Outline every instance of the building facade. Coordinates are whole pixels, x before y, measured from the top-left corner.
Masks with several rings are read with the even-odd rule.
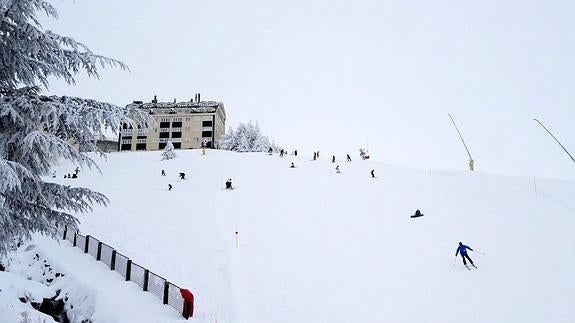
[[[147,126],[134,128],[130,125],[124,124],[119,135],[118,146],[118,151],[153,150],[164,149],[168,141],[171,141],[176,149],[189,149],[205,147],[210,148],[217,148],[218,141],[225,134],[225,124],[226,116],[223,102],[205,101],[200,101],[197,93],[193,101],[173,103],[157,102],[156,98],[150,102],[135,101],[126,106],[130,108],[142,109],[154,117],[154,123]]]

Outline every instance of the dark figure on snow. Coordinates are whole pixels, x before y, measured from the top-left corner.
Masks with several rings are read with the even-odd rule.
[[[464,265],[467,267],[467,265],[466,258],[471,264],[471,265],[475,267],[475,266],[471,258],[468,256],[467,251],[468,250],[474,251],[473,250],[473,249],[468,246],[462,244],[462,242],[459,242],[459,245],[457,249],[455,257],[456,255],[456,258],[458,254],[460,254],[463,260]]]
[[[335,160],[335,155],[333,155],[332,158],[332,163],[336,163],[335,162],[336,158]]]
[[[297,156],[297,150],[295,150],[294,153],[295,156]]]
[[[180,179],[185,180],[185,173],[182,172],[180,173],[179,174]]]
[[[319,160],[320,155],[319,151],[317,151],[317,157]]]
[[[349,162],[353,161],[352,160],[349,154],[347,154],[347,161]]]
[[[290,168],[295,168],[295,166],[293,162],[292,161]]]
[[[375,178],[374,170],[372,168],[371,173],[371,177],[374,178]]]
[[[341,173],[339,166],[338,164],[335,169],[336,169],[336,173]]]
[[[69,173],[67,176],[67,178],[71,178],[71,174]]]
[[[229,179],[225,182],[225,188],[228,189],[232,189],[232,181],[233,180]]]
[[[73,175],[72,173],[72,177],[73,179],[78,178],[78,176],[75,172]]]
[[[317,154],[318,153],[314,152],[313,160],[315,161],[317,158]]]
[[[273,150],[271,147],[268,149],[268,153],[271,154],[272,154]]]
[[[168,186],[169,191],[171,191],[172,187],[171,183],[170,185],[169,183]]]
[[[76,167],[75,172],[76,176],[80,171],[79,167]]]
[[[283,157],[284,153],[284,151],[282,148],[280,151],[280,157]]]
[[[166,176],[165,170],[162,169],[161,172],[161,176]]]

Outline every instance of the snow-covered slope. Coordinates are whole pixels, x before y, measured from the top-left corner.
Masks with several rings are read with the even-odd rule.
[[[176,159],[162,162],[160,152],[113,153],[101,164],[103,175],[83,168],[78,179],[63,179],[63,173],[73,173],[74,165],[59,165],[57,182],[89,187],[106,194],[111,200],[110,206],[81,217],[81,230],[113,246],[143,266],[194,292],[196,299],[195,319],[211,322],[347,322],[575,322],[575,278],[573,274],[575,235],[575,182],[408,169],[371,161],[340,162],[342,174],[337,174],[327,155],[316,161],[303,157],[269,155],[257,153],[236,153],[210,150],[205,157],[198,151],[179,151]],[[454,255],[459,240],[486,255],[470,252],[479,269],[468,271]],[[224,191],[224,181],[232,178],[236,190]],[[416,219],[408,217],[418,208],[426,215]],[[178,172],[186,172],[186,180],[178,180]],[[370,177],[370,169],[375,169],[376,179]],[[298,168],[288,168],[292,160]],[[168,176],[159,176],[163,168]]]

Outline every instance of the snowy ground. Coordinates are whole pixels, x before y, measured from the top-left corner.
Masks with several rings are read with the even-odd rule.
[[[575,242],[575,181],[549,180],[440,171],[413,170],[371,161],[338,162],[343,173],[336,175],[331,159],[325,154],[317,161],[310,161],[311,154],[281,158],[258,153],[243,154],[210,150],[205,157],[198,151],[179,151],[176,160],[160,161],[160,152],[114,153],[101,163],[103,176],[94,171],[82,170],[79,179],[62,179],[63,174],[73,172],[74,165],[62,165],[57,168],[57,182],[88,187],[107,194],[112,205],[81,216],[81,231],[109,244],[141,265],[194,292],[196,299],[195,321],[211,322],[462,322],[574,322],[575,254],[571,249]],[[105,274],[90,273],[105,266],[66,246],[59,248],[44,239],[37,239],[47,258],[61,264],[74,257],[81,265],[70,265],[69,270],[104,299],[115,288],[96,287],[118,285],[137,299],[131,309],[145,307],[149,310],[135,323],[180,320],[173,309],[145,303],[154,297],[138,291],[107,270]],[[459,240],[486,255],[470,252],[479,269],[468,271],[458,258],[454,267],[454,254]],[[124,308],[112,301],[94,308],[106,315]],[[227,178],[233,179],[235,190],[226,192],[222,186]],[[408,217],[418,208],[426,215],[416,220]],[[187,179],[183,181],[177,178],[177,172],[185,172]],[[370,169],[375,169],[376,179],[369,178]],[[161,169],[166,169],[167,177],[160,176]],[[288,167],[292,160],[298,168]],[[175,187],[167,191],[168,182]],[[239,232],[236,249],[236,227]]]

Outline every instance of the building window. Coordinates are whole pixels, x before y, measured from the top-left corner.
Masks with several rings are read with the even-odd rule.
[[[160,122],[170,122],[170,118],[162,118],[161,117]]]
[[[182,122],[182,118],[180,117],[175,117],[177,118],[173,118],[172,121],[173,122],[180,122],[181,123]]]
[[[146,143],[141,143],[143,144],[137,144],[136,146],[136,150],[146,150]]]
[[[147,135],[147,130],[149,129],[145,128],[141,128],[137,130],[138,137],[139,136],[143,136]]]
[[[127,150],[131,150],[131,144],[122,144],[121,149],[122,151]]]
[[[202,136],[203,138],[210,137],[211,139],[212,135],[212,131],[202,131]]]
[[[182,137],[182,133],[180,132],[172,132],[172,138],[180,138]]]
[[[209,121],[203,121],[202,123],[202,127],[210,127],[212,126],[212,122],[211,120]]]
[[[160,133],[169,132],[169,129],[167,128],[161,128],[160,131]]]
[[[172,128],[180,128],[182,127],[182,123],[181,121],[179,122],[172,122]]]
[[[166,147],[167,143],[160,143],[159,145],[159,149],[164,149]]]
[[[181,132],[182,128],[180,127],[178,128],[172,128],[172,132]]]
[[[162,144],[163,142],[163,144],[167,143],[169,139],[165,138],[160,138],[162,139],[159,139],[160,144]]]
[[[160,128],[169,128],[170,126],[170,122],[160,122]]]
[[[169,138],[169,132],[161,132],[159,135],[160,138]]]
[[[145,144],[147,140],[145,139],[137,139],[137,144]]]
[[[127,144],[131,145],[132,140],[130,139],[122,139],[122,144]]]
[[[181,147],[181,143],[179,142],[174,142],[173,145],[175,149],[180,149]]]

